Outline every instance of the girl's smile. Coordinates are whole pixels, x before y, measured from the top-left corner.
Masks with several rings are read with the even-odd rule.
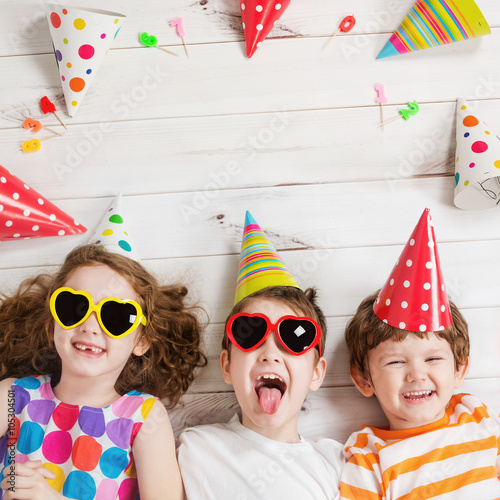
[[[54,320],[54,343],[62,363],[61,382],[53,389],[57,397],[61,400],[69,403],[68,398],[74,399],[76,395],[66,390],[66,387],[83,387],[91,377],[93,387],[99,386],[107,389],[111,399],[119,396],[114,389],[115,383],[132,353],[140,356],[148,349],[145,341],[141,339],[142,327],[141,325],[129,334],[120,338],[112,338],[104,332],[97,318],[96,313],[92,312],[84,322],[73,328],[65,329]],[[132,287],[125,278],[107,266],[103,265],[90,265],[77,268],[69,276],[64,285],[75,290],[82,290],[89,293],[95,305],[108,296],[112,296],[124,301],[129,300],[140,301]]]

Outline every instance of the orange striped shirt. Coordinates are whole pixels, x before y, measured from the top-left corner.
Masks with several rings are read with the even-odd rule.
[[[497,414],[490,414],[486,406],[473,396],[465,393],[452,396],[443,418],[436,422],[418,428],[392,431],[368,426],[350,436],[345,446],[344,452],[347,462],[342,471],[340,493],[343,500],[412,500],[439,497],[439,500],[500,500],[500,420]]]

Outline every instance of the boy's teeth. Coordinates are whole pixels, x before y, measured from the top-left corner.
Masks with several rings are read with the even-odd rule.
[[[259,380],[263,378],[266,379],[277,379],[281,381],[282,382],[284,382],[282,378],[280,376],[273,374],[269,374],[265,373],[267,374],[262,374],[258,376],[257,380]]]
[[[415,396],[429,395],[433,392],[429,390],[425,390],[427,391],[414,391],[403,393],[404,397]]]

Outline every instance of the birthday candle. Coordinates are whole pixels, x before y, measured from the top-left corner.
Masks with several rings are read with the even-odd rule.
[[[377,97],[376,102],[380,104],[381,118],[382,131],[386,130],[385,129],[384,125],[383,104],[387,102],[387,97],[386,99],[384,85],[382,84],[378,84],[375,88],[375,89],[377,93]]]
[[[139,39],[141,43],[147,47],[155,47],[171,54],[174,55],[178,56],[178,54],[171,51],[163,47],[158,46],[158,41],[157,37],[153,35],[150,35],[146,32],[144,32],[139,35]]]
[[[384,125],[396,120],[400,118],[403,118],[404,120],[408,120],[411,116],[416,115],[419,111],[419,106],[417,102],[413,101],[407,104],[409,109],[403,108],[398,111],[400,115],[400,116],[395,117],[390,120],[386,122],[381,123],[380,126],[384,126]]]
[[[47,96],[45,96],[41,98],[40,103],[41,109],[44,114],[50,113],[54,113],[54,114],[59,121],[64,127],[67,131],[67,127],[58,114],[57,114],[55,105],[51,102]]]
[[[170,26],[177,27],[177,32],[180,37],[181,37],[187,57],[189,57],[189,55],[187,47],[184,36],[185,36],[185,31],[183,25],[183,19],[180,17],[175,19],[170,22]]]
[[[353,15],[344,18],[341,22],[336,32],[335,32],[324,46],[322,50],[325,50],[332,41],[337,35],[340,32],[346,33],[350,31],[351,31],[354,26],[356,21]]]

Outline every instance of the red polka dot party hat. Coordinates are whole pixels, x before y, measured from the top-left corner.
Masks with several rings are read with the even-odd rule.
[[[67,107],[68,114],[73,117],[82,102],[95,75],[119,30],[125,18],[122,14],[98,10],[84,9],[53,4],[48,4],[48,22],[54,50]]]
[[[467,210],[481,210],[495,207],[500,205],[500,134],[495,133],[478,115],[473,106],[469,105],[464,99],[458,99],[457,104],[456,135],[455,178],[454,203],[457,207]]]
[[[137,252],[137,248],[130,237],[122,207],[122,195],[118,194],[102,219],[99,225],[90,238],[89,243],[97,244],[109,251],[126,256],[140,263],[140,259]]]
[[[283,13],[289,5],[291,0],[240,0],[241,15],[246,45],[246,53],[250,59],[257,49],[262,43]]]
[[[84,233],[88,230],[75,220],[7,170],[0,165],[0,241],[41,237],[71,235]]]
[[[242,241],[235,299],[235,304],[250,294],[267,287],[276,286],[289,286],[300,288],[297,282],[284,263],[274,247],[265,235],[249,211],[246,212],[245,224]]]
[[[379,319],[393,327],[406,331],[423,332],[433,332],[444,329],[450,326],[452,322],[451,312],[442,274],[433,225],[430,214],[430,210],[426,208],[423,213],[394,267],[388,280],[380,292],[373,306],[374,312]]]

